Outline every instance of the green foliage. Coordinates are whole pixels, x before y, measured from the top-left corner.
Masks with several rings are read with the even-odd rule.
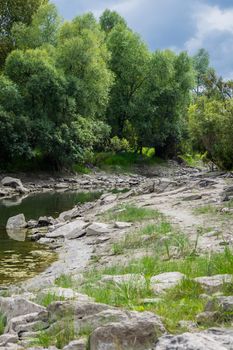
[[[56,301],[64,301],[65,299],[64,297],[60,296],[60,297],[56,295],[53,293],[48,292],[48,293],[40,295],[37,296],[36,302],[41,305],[46,307],[48,306],[52,303]]]
[[[105,220],[110,221],[134,222],[146,220],[151,219],[155,219],[159,217],[159,212],[155,210],[146,208],[139,208],[135,206],[131,205],[127,205],[125,206],[117,207],[105,213],[104,216]]]
[[[64,288],[72,288],[74,284],[74,282],[71,276],[69,275],[62,274],[60,277],[56,278],[55,283],[58,286]]]
[[[4,332],[5,327],[6,325],[6,321],[7,321],[5,316],[1,313],[0,314],[0,334],[1,336]]]
[[[229,169],[233,169],[233,141],[232,137],[233,127],[233,103],[232,99],[224,100],[217,100],[209,99],[205,97],[201,97],[196,102],[196,103],[189,108],[189,124],[190,134],[195,148],[203,151],[207,151],[207,157],[222,168]]]
[[[6,58],[9,53],[13,48],[13,40],[11,31],[14,24],[21,23],[26,25],[30,25],[33,16],[41,5],[47,4],[48,0],[4,0],[6,1],[1,1],[0,12],[1,25],[0,26],[0,66],[3,66]]]

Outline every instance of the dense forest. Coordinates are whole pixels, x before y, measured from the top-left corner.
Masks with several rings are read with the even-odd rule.
[[[184,154],[205,154],[205,158],[225,169],[233,169],[233,82],[222,79],[210,65],[208,52],[202,48],[191,58],[185,51],[178,54],[169,50],[151,52],[141,38],[129,28],[125,20],[116,12],[105,10],[98,22],[91,13],[76,17],[71,21],[62,21],[55,6],[46,0],[7,0],[0,6],[0,159],[2,168],[14,163],[35,162],[39,161],[43,164],[58,169],[92,161],[94,152],[133,152],[142,153],[144,148],[154,148],[156,156],[163,158],[179,157]]]

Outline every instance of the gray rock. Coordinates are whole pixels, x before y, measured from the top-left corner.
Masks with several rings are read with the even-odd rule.
[[[94,223],[87,227],[87,228],[86,232],[87,236],[96,236],[108,233],[110,232],[110,228],[108,224],[102,223]]]
[[[3,186],[7,186],[15,189],[22,194],[24,194],[28,192],[28,191],[23,185],[20,179],[9,177],[4,177],[1,182]]]
[[[135,284],[145,284],[146,282],[145,278],[143,275],[139,274],[126,274],[122,275],[103,275],[101,279],[101,282],[108,283],[108,282],[112,282],[118,284],[126,284],[130,283]]]
[[[55,296],[59,298],[63,298],[66,300],[71,299],[75,299],[79,301],[87,302],[92,301],[92,299],[86,295],[76,292],[72,289],[70,288],[52,287],[41,291],[41,293],[39,294],[45,295],[50,294]]]
[[[217,311],[212,311],[214,312],[209,311],[205,311],[197,315],[196,319],[198,324],[201,325],[209,325],[214,324],[218,319],[219,321],[220,313]]]
[[[117,349],[126,350],[142,350],[151,349],[152,344],[165,332],[163,325],[159,317],[152,313],[148,312],[142,313],[135,313],[135,316],[130,319],[126,321],[111,323],[104,326],[99,327],[91,334],[90,339],[90,349],[93,350],[119,350]]]
[[[151,277],[150,282],[151,287],[155,294],[159,294],[164,292],[169,289],[174,287],[180,283],[185,277],[185,275],[179,272],[169,272],[167,273],[163,273],[156,276]]]
[[[62,349],[65,350],[86,350],[87,348],[87,340],[83,338],[84,339],[75,340],[71,342],[66,346]]]
[[[9,230],[21,229],[26,227],[27,223],[26,223],[24,214],[19,214],[15,216],[9,218],[7,222],[6,229]]]
[[[10,319],[8,323],[6,328],[7,332],[20,334],[24,332],[31,332],[41,330],[49,327],[48,322],[48,313],[45,311],[43,311],[39,313],[33,313],[15,317]]]
[[[23,298],[19,297],[11,298],[13,297],[0,297],[0,312],[4,314],[7,318],[8,321],[13,318],[24,315],[35,313],[39,313],[46,310],[46,308],[42,306],[38,305]]]
[[[179,335],[166,335],[160,338],[158,342],[152,350],[233,350],[233,329],[217,329],[213,328],[203,332],[197,333],[186,333]]]
[[[41,227],[48,226],[56,224],[56,220],[52,217],[48,217],[45,216],[41,217],[40,217],[38,221],[38,226]]]
[[[46,234],[46,238],[56,238],[63,237],[66,239],[74,239],[79,237],[83,235],[84,233],[84,229],[89,225],[88,223],[83,221],[83,220],[78,219],[74,221],[73,221],[58,228],[53,231]]]
[[[215,296],[214,298],[208,301],[205,307],[205,311],[210,312],[217,310],[220,312],[232,313],[233,311],[233,296]],[[230,317],[230,314],[229,315]]]
[[[115,222],[114,227],[118,229],[123,229],[128,228],[132,226],[132,223],[124,222]]]
[[[215,293],[221,291],[222,288],[224,284],[231,284],[233,281],[233,275],[227,274],[223,274],[221,275],[207,276],[195,278],[194,280],[200,284],[204,290],[208,293]]]
[[[18,341],[18,336],[13,334],[6,333],[6,334],[1,335],[0,338],[0,347],[2,347],[10,343],[17,343]]]
[[[192,195],[188,195],[183,197],[182,200],[185,201],[189,201],[198,200],[202,199],[202,195],[198,194],[194,194]]]

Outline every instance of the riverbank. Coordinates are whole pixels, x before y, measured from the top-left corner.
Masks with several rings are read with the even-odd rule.
[[[90,208],[85,210],[80,217],[72,217],[72,211],[65,214],[65,220],[62,226],[53,228],[46,234],[47,244],[58,244],[59,260],[50,267],[42,274],[8,291],[10,298],[0,298],[0,307],[8,318],[7,337],[14,335],[16,340],[25,348],[30,348],[33,344],[47,349],[50,345],[66,349],[139,349],[171,349],[174,343],[177,349],[188,348],[190,341],[195,350],[201,347],[211,349],[231,349],[233,342],[233,331],[228,327],[231,323],[231,311],[233,258],[231,252],[233,243],[232,238],[233,210],[232,212],[233,182],[231,174],[205,173],[194,169],[174,168],[167,169],[167,175],[152,177],[127,193],[105,194]],[[9,307],[17,304],[28,304],[26,309],[12,316],[9,312]],[[166,336],[167,333],[180,334],[179,339],[175,336]],[[213,330],[202,331],[214,326],[222,328]],[[73,339],[75,342],[66,347]],[[36,329],[40,323],[40,330]]]

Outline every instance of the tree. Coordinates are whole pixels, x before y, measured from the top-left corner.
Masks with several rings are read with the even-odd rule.
[[[57,41],[57,37],[59,28],[61,23],[61,20],[57,12],[55,5],[51,4],[42,5],[32,17],[32,21],[30,25],[23,23],[14,23],[12,29],[12,37],[15,43],[15,47],[21,49],[36,48],[41,46],[47,44],[55,45]]]
[[[127,120],[133,122],[132,108],[132,104],[137,93],[145,81],[147,74],[147,67],[150,56],[149,51],[138,35],[121,25],[117,25],[112,30],[108,36],[107,41],[107,46],[111,53],[111,59],[109,65],[115,76],[115,83],[112,88],[110,102],[107,111],[107,115],[108,121],[112,128],[112,133],[122,138],[125,124]]]
[[[8,54],[13,48],[13,44],[11,34],[11,30],[14,23],[24,23],[28,26],[31,22],[33,14],[35,13],[42,4],[46,4],[49,0],[5,0],[1,1],[0,12],[0,66],[3,65]]]
[[[197,99],[195,104],[190,106],[189,111],[189,124],[190,134],[195,151],[196,150],[203,152],[207,152],[207,157],[221,168],[232,170],[233,166],[233,140],[232,136],[233,130],[233,100],[229,99],[225,101],[210,99],[204,96]]]
[[[185,52],[177,56],[172,51],[157,51],[152,56],[149,65],[147,77],[139,94],[136,99],[134,111],[135,119],[135,125],[138,137],[138,142],[140,146],[155,147],[156,155],[164,158],[174,156],[177,152],[177,146],[181,140],[184,118],[189,102],[190,92],[193,82],[193,74],[191,61]]]
[[[104,38],[99,26],[92,15],[89,14],[75,18],[70,24],[66,24],[61,28],[59,44],[57,51],[57,64],[59,68],[63,70],[69,82],[69,89],[70,93],[74,98],[76,102],[76,112],[83,116],[104,118],[105,112],[108,102],[110,89],[113,81],[113,76],[107,65],[109,58],[109,54],[106,46],[104,42]]]
[[[106,9],[103,13],[100,18],[100,21],[101,29],[107,33],[107,34],[111,32],[111,31],[115,26],[120,25],[126,27],[127,27],[127,24],[125,20],[115,11],[111,11],[108,9]]]
[[[209,53],[203,48],[202,48],[198,50],[197,54],[193,56],[193,65],[196,72],[196,84],[195,91],[197,95],[200,95],[201,94],[203,90],[203,86],[205,85],[205,77],[209,70]]]

